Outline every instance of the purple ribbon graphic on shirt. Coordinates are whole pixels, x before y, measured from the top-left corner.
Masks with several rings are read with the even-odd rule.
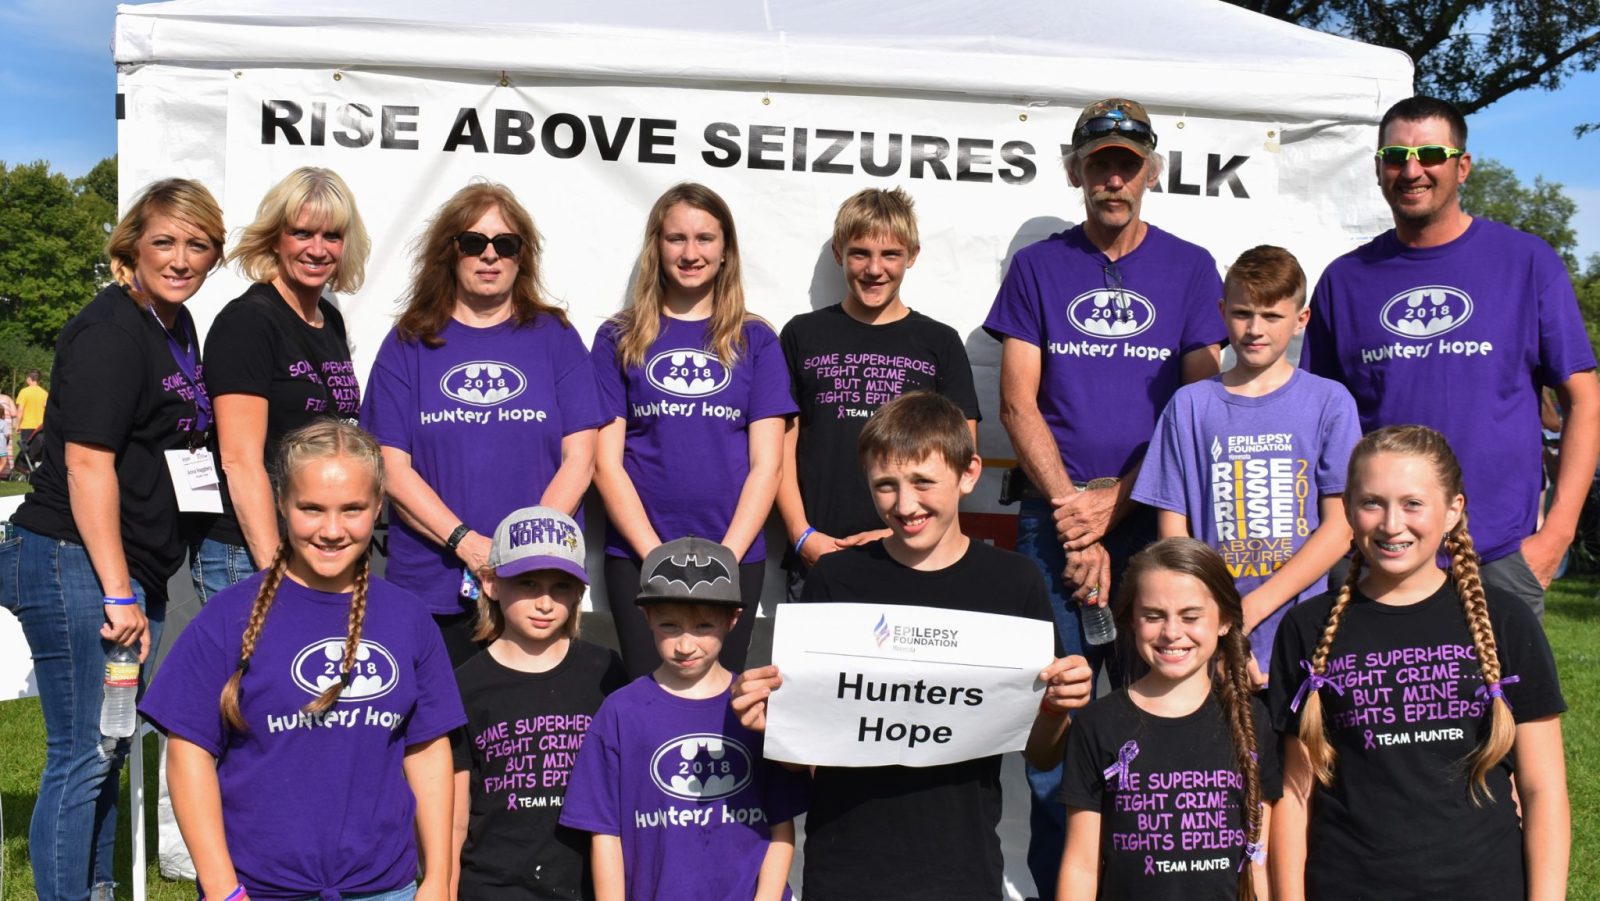
[[[1244,856],[1238,869],[1242,872],[1251,864],[1264,865],[1266,860],[1266,853],[1265,842],[1257,843],[1247,841],[1244,847]]]
[[[1365,749],[1375,749],[1374,732],[1371,730],[1364,730]]]
[[[1343,696],[1345,692],[1343,686],[1334,681],[1330,677],[1316,673],[1310,662],[1306,660],[1302,660],[1299,665],[1308,672],[1308,676],[1299,688],[1290,705],[1290,710],[1297,713],[1301,705],[1310,693],[1325,687],[1333,688],[1338,695]]]
[[[1503,686],[1520,682],[1520,676],[1507,676],[1495,682],[1487,682],[1476,689],[1475,694],[1479,698],[1492,705],[1492,700],[1497,698],[1505,702],[1509,710],[1510,704],[1503,692]]]
[[[1104,769],[1103,775],[1108,782],[1115,776],[1119,779],[1118,785],[1120,789],[1126,790],[1130,764],[1139,752],[1139,744],[1132,739],[1123,744],[1118,753],[1118,758],[1115,763]]]
[[[513,811],[517,809],[517,796],[513,793],[508,795],[508,809]]]
[[[1144,875],[1154,875],[1153,856],[1149,855],[1146,855],[1144,861],[1145,864]]]

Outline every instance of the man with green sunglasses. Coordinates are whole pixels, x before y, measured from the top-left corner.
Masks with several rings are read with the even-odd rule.
[[[1459,190],[1473,170],[1464,117],[1449,103],[1419,95],[1396,104],[1381,119],[1375,165],[1378,184],[1393,213],[1394,229],[1329,264],[1315,290],[1300,363],[1304,369],[1343,382],[1355,397],[1364,431],[1405,422],[1429,425],[1446,435],[1460,460],[1471,511],[1471,533],[1483,563],[1481,575],[1491,594],[1515,594],[1542,615],[1543,595],[1569,545],[1600,454],[1600,386],[1595,377],[1596,362],[1564,263],[1543,240],[1502,224],[1471,216],[1461,208]],[[1567,414],[1552,502],[1541,526],[1538,519],[1543,481],[1539,403],[1541,386],[1554,387]]]

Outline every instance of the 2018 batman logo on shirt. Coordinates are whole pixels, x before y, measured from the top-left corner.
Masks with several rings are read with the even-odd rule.
[[[1153,304],[1143,296],[1130,290],[1102,288],[1093,290],[1080,295],[1069,303],[1066,311],[1069,322],[1080,332],[1098,338],[1121,339],[1138,335],[1153,326],[1156,314]]]
[[[350,683],[338,698],[339,703],[370,700],[388,694],[398,682],[398,667],[392,654],[380,644],[362,638],[357,651]],[[319,695],[330,685],[339,680],[344,653],[345,637],[341,635],[316,641],[302,649],[293,659],[291,674],[295,684],[314,697]]]
[[[440,381],[440,391],[450,398],[469,405],[486,407],[495,406],[516,397],[525,391],[528,383],[526,377],[517,368],[506,363],[494,361],[474,361],[455,366],[444,374]]]
[[[704,733],[679,736],[663,744],[651,757],[651,777],[661,791],[671,796],[690,801],[712,801],[732,796],[749,784],[753,776],[754,759],[750,751],[741,742],[723,735]]]
[[[731,382],[731,371],[715,355],[698,349],[680,348],[658,353],[646,363],[645,372],[647,380],[659,390],[678,397],[699,398],[718,393]]]
[[[1446,333],[1466,322],[1473,310],[1473,302],[1465,292],[1449,286],[1431,285],[1401,291],[1385,303],[1380,313],[1381,325],[1390,332],[1406,338],[1428,338]]]

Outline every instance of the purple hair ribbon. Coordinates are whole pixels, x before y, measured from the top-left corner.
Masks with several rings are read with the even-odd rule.
[[[1476,689],[1475,694],[1478,698],[1492,704],[1493,699],[1499,699],[1505,702],[1509,709],[1511,705],[1503,692],[1503,686],[1520,682],[1520,676],[1504,676],[1498,681],[1485,683]]]
[[[1265,842],[1257,843],[1247,841],[1244,847],[1244,856],[1241,860],[1239,869],[1242,873],[1250,864],[1265,865],[1266,859],[1266,847]]]
[[[1139,744],[1132,739],[1123,744],[1118,753],[1118,760],[1102,772],[1108,783],[1115,775],[1119,780],[1119,788],[1126,790],[1131,761],[1139,754]]]
[[[1330,677],[1316,673],[1311,663],[1306,660],[1302,660],[1299,665],[1308,672],[1308,676],[1303,682],[1290,704],[1290,711],[1298,712],[1302,704],[1310,693],[1325,687],[1331,688],[1342,697],[1345,693],[1345,688]]]

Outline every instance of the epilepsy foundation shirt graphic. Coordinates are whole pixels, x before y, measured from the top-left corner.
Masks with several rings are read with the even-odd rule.
[[[1442,432],[1462,464],[1474,538],[1483,560],[1492,561],[1513,553],[1536,528],[1542,479],[1539,388],[1558,386],[1573,374],[1596,366],[1567,270],[1558,256],[1541,239],[1486,219],[1474,219],[1463,236],[1439,247],[1413,248],[1400,244],[1392,230],[1330,264],[1315,288],[1300,367],[1343,383],[1355,398],[1364,432],[1388,425],[1423,424]]]
[[[1041,348],[1039,408],[1054,437],[1070,477],[1080,481],[1123,474],[1142,457],[1159,412],[1182,383],[1182,356],[1227,339],[1216,305],[1223,289],[1214,259],[1203,249],[1151,226],[1139,246],[1113,263],[1076,227],[1024,248],[1015,255],[983,327],[995,339],[1015,338]],[[1103,415],[1109,404],[1119,412],[1115,417]]]
[[[808,778],[762,759],[762,736],[741,726],[731,712],[729,691],[708,699],[685,699],[670,694],[646,675],[608,697],[591,726],[570,781],[560,823],[571,828],[621,837],[627,898],[727,901],[752,897],[769,842],[771,824],[786,822],[805,811]]]
[[[561,442],[567,435],[601,425],[602,418],[589,356],[576,332],[547,314],[526,325],[513,321],[478,329],[450,320],[438,335],[445,343],[436,349],[389,333],[378,350],[361,413],[361,422],[382,445],[408,453],[412,468],[466,526],[483,535],[492,535],[499,521],[515,509],[537,505],[561,463]],[[453,552],[419,534],[401,518],[391,521],[387,578],[421,598],[431,612],[442,616],[462,612],[460,561]]]
[[[1447,583],[1427,599],[1408,606],[1384,605],[1355,592],[1329,651],[1326,673],[1330,685],[1319,690],[1328,737],[1337,755],[1333,786],[1314,786],[1308,837],[1307,886],[1310,897],[1339,897],[1359,883],[1373,899],[1474,898],[1525,898],[1522,834],[1511,783],[1515,751],[1486,774],[1492,799],[1476,805],[1469,796],[1467,761],[1489,733],[1490,717],[1480,662],[1458,597]],[[1516,597],[1489,595],[1488,612],[1501,666],[1504,695],[1518,724],[1565,711],[1552,652],[1532,611]],[[1308,673],[1302,663],[1313,655],[1335,596],[1331,593],[1296,606],[1281,625],[1272,664],[1268,701],[1277,731],[1297,735]]]
[[[602,325],[596,335],[592,357],[602,411],[607,421],[622,419],[626,423],[622,462],[655,532],[664,541],[694,535],[720,540],[730,525],[750,467],[749,425],[760,420],[791,415],[796,411],[776,334],[764,322],[748,321],[743,328],[745,346],[731,368],[706,350],[710,320],[686,321],[663,316],[660,333],[646,353],[644,366],[622,367],[618,354],[618,328],[612,321]],[[610,556],[641,558],[617,530],[609,525],[606,551]],[[764,538],[758,534],[740,562],[749,563],[765,560]]]
[[[1219,550],[1242,596],[1262,585],[1293,556],[1320,525],[1319,499],[1343,492],[1350,453],[1360,434],[1354,402],[1341,384],[1297,370],[1283,386],[1263,396],[1249,397],[1228,392],[1219,376],[1180,388],[1161,415],[1132,496],[1136,501],[1185,515],[1192,535]],[[1252,651],[1265,669],[1278,626],[1290,606],[1327,590],[1323,576],[1260,623],[1250,635]]]
[[[1226,715],[1214,693],[1194,712],[1180,717],[1159,717],[1139,709],[1123,690],[1084,709],[1075,719],[1068,736],[1060,799],[1068,807],[1101,813],[1101,858],[1104,862],[1099,897],[1119,898],[1232,901],[1238,897],[1238,879],[1247,840],[1243,814],[1244,784]],[[1275,801],[1282,794],[1278,744],[1263,702],[1252,697],[1259,782],[1263,802]]]
[[[466,722],[439,632],[416,598],[377,578],[371,578],[361,640],[350,684],[324,713],[307,713],[303,708],[339,677],[352,596],[316,591],[283,578],[239,689],[246,730],[227,728],[217,702],[239,659],[243,634],[263,575],[258,573],[214,596],[179,637],[142,702],[140,711],[166,733],[190,741],[216,757],[227,849],[251,897],[279,901],[391,890],[413,882],[416,873],[415,802],[402,772],[405,749],[444,735]]]

